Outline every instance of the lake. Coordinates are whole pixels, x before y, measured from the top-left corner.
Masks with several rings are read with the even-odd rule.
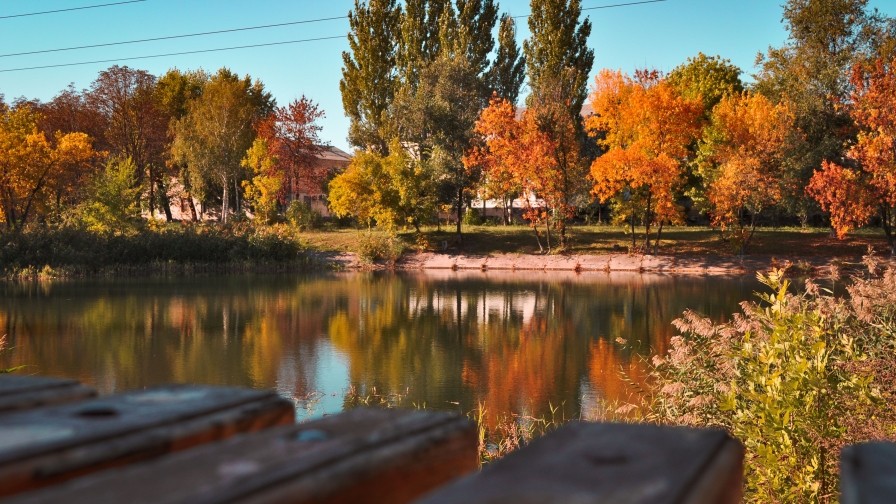
[[[172,382],[186,382],[272,388],[297,401],[299,418],[337,412],[364,397],[371,403],[386,400],[403,405],[468,412],[482,404],[491,413],[547,414],[552,405],[565,417],[587,416],[601,401],[625,399],[644,375],[644,358],[666,350],[669,339],[676,334],[671,322],[689,308],[721,322],[762,287],[753,276],[678,276],[628,273],[488,272],[431,271],[420,273],[336,273],[0,283],[0,335],[5,334],[14,351],[0,357],[0,368],[24,364],[26,373],[75,378],[95,387],[104,394]]]

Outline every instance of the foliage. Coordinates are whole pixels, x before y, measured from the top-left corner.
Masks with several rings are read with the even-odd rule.
[[[137,184],[137,167],[130,158],[125,159],[111,158],[106,162],[104,169],[95,176],[89,187],[87,199],[79,210],[79,217],[89,230],[101,233],[127,234],[135,228],[140,216],[140,209],[137,203],[143,188]]]
[[[477,226],[483,224],[483,220],[476,208],[469,208],[464,212],[463,219],[463,224],[469,226]]]
[[[348,168],[330,182],[329,199],[331,209],[336,216],[354,216],[364,225],[377,224],[393,234],[397,228],[410,225],[419,230],[420,225],[429,221],[435,209],[435,171],[430,162],[417,160],[402,148],[398,142],[392,141],[389,155],[383,156],[374,152],[357,152]]]
[[[782,270],[776,270],[760,278],[773,292],[759,295],[760,304],[745,303],[743,314],[736,315],[730,323],[718,325],[690,311],[675,324],[683,334],[672,338],[669,354],[654,358],[652,375],[654,396],[648,402],[647,419],[658,422],[724,428],[746,445],[746,502],[834,502],[836,493],[836,467],[840,447],[874,438],[893,438],[894,409],[886,404],[896,390],[892,377],[896,280],[892,270],[879,279],[856,280],[850,290],[850,301],[834,298],[810,280],[803,294],[793,294]]]
[[[540,95],[542,87],[556,87],[558,78],[560,87],[566,90],[566,95],[561,103],[567,107],[571,117],[577,117],[587,96],[587,81],[594,62],[594,51],[587,46],[587,40],[591,33],[591,24],[588,18],[580,22],[581,9],[579,0],[532,0],[528,23],[531,37],[524,42],[523,47],[527,65],[528,83],[532,93],[526,104],[531,106],[531,100]]]
[[[725,96],[711,112],[711,122],[705,130],[699,147],[698,170],[704,181],[712,225],[721,227],[736,253],[744,254],[755,230],[758,215],[766,208],[778,203],[786,192],[793,189],[787,185],[786,174],[781,170],[789,139],[793,138],[793,116],[784,103],[775,105],[760,94],[742,94]],[[747,213],[750,219],[749,230],[743,225]]]
[[[263,140],[267,150],[267,158],[272,161],[268,175],[282,177],[280,200],[283,201],[300,193],[317,194],[328,174],[317,164],[317,158],[324,151],[318,134],[322,128],[316,121],[324,117],[324,113],[315,103],[303,96],[300,100],[295,100],[286,107],[278,107],[267,117],[258,122],[256,128],[258,139]]]
[[[865,224],[877,209],[892,255],[896,256],[896,172],[896,109],[893,104],[896,93],[896,59],[889,63],[879,60],[871,67],[855,66],[851,79],[854,89],[851,98],[850,114],[861,129],[857,141],[848,152],[850,164],[857,164],[861,170],[850,169],[833,163],[826,163],[812,176],[807,192],[820,203],[823,209],[831,213],[832,225],[841,239],[850,229]]]
[[[707,56],[701,52],[697,57],[688,58],[687,62],[673,69],[666,77],[670,84],[677,89],[682,96],[689,99],[700,100],[704,105],[707,117],[712,110],[725,96],[744,93],[744,87],[740,77],[742,70],[719,56]]]
[[[300,231],[312,230],[320,228],[322,224],[322,219],[320,214],[304,203],[298,200],[291,202],[287,208],[286,217],[289,223],[294,227]]]
[[[357,244],[357,251],[359,260],[367,264],[372,264],[374,261],[383,259],[393,263],[400,258],[405,249],[405,244],[393,236],[373,233],[364,233],[359,238]]]
[[[6,339],[8,335],[0,336],[0,356],[7,353],[11,352],[14,348],[8,348]],[[11,373],[19,370],[25,367],[24,365],[20,365],[12,368],[0,369],[0,375],[5,374]]]
[[[516,41],[516,26],[514,18],[507,14],[503,14],[500,21],[498,36],[498,50],[493,64],[489,71],[488,78],[492,91],[502,98],[515,105],[526,73],[526,58],[520,54]]]
[[[685,163],[690,153],[689,147],[699,133],[704,106],[699,99],[691,99],[681,96],[676,88],[655,71],[638,71],[634,79],[619,71],[603,70],[595,79],[591,100],[595,114],[587,119],[588,131],[607,152],[591,164],[592,194],[602,202],[623,193],[629,204],[633,249],[635,245],[634,225],[637,206],[642,205],[645,225],[645,249],[650,252],[650,227],[653,222],[660,226],[657,242],[660,238],[663,224],[682,222],[681,213],[676,200],[676,192],[684,183]]]
[[[577,189],[577,184],[584,180],[584,167],[580,158],[575,126],[562,104],[558,107],[541,106],[525,110],[518,120],[513,106],[506,100],[493,98],[489,107],[484,110],[476,126],[480,141],[465,157],[465,163],[471,167],[478,167],[492,183],[505,183],[501,191],[514,191],[518,183],[526,204],[525,217],[533,228],[540,250],[545,251],[538,236],[537,226],[544,225],[547,231],[547,252],[551,249],[550,230],[555,225],[563,231],[565,220],[573,215],[572,197]],[[561,237],[561,246],[565,245]]]
[[[264,91],[260,82],[252,82],[248,76],[242,79],[226,69],[220,69],[205,85],[202,95],[189,103],[189,112],[175,124],[176,137],[171,149],[175,159],[187,165],[191,172],[191,183],[200,195],[208,196],[211,191],[221,190],[221,221],[227,223],[231,189],[237,189],[243,177],[241,162],[255,139],[254,122],[270,113],[274,105],[270,95]],[[239,196],[237,191],[235,197],[239,211]]]
[[[256,138],[242,162],[242,166],[251,170],[253,176],[251,180],[243,180],[242,185],[245,192],[245,198],[252,206],[257,220],[262,223],[270,224],[276,221],[278,213],[278,196],[282,192],[284,175],[277,170],[279,158],[271,155],[267,140],[263,138]]]
[[[22,227],[37,212],[46,216],[52,202],[53,192],[46,190],[58,179],[71,179],[70,174],[85,171],[91,166],[97,155],[93,150],[90,139],[83,133],[57,134],[52,145],[38,128],[39,116],[27,105],[4,110],[0,115],[0,217],[8,228]]]
[[[395,0],[356,0],[354,9],[349,13],[350,30],[348,36],[350,52],[343,52],[342,56],[344,65],[340,82],[340,89],[345,114],[350,118],[349,142],[356,147],[386,152],[388,138],[386,129],[389,119],[388,109],[394,97],[396,89],[396,40],[398,35],[401,10]]]

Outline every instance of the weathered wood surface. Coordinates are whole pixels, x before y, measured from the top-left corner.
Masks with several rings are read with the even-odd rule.
[[[291,424],[294,420],[294,404],[269,391],[237,388],[172,385],[74,403],[47,407],[0,416],[0,497],[52,484],[112,466],[126,464],[231,436],[238,433],[257,430],[276,425]]]
[[[244,435],[132,466],[104,471],[48,488],[15,496],[4,504],[42,504],[62,502],[69,504],[139,504],[236,503],[245,504],[310,503],[397,504],[406,503],[449,480],[477,469],[477,426],[465,418],[456,415],[408,410],[384,410],[372,408],[351,410],[339,415],[301,424]]]
[[[842,504],[890,504],[896,501],[896,443],[875,442],[850,446],[842,450],[840,464],[841,474],[840,487]]]
[[[35,376],[28,376],[13,374],[0,374],[0,414],[44,406],[86,399],[97,396],[95,390],[74,380]]]
[[[463,479],[415,502],[419,504],[519,504],[542,503],[571,504],[590,503],[663,504],[732,504],[742,502],[742,446],[721,431],[625,424],[607,424],[576,422],[532,443],[527,447],[485,467],[481,473]]]

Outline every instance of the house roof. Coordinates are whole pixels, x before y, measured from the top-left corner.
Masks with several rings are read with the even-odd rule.
[[[318,156],[318,159],[328,161],[335,161],[350,162],[352,158],[352,155],[336,147],[332,146],[322,146],[323,148],[321,152]]]

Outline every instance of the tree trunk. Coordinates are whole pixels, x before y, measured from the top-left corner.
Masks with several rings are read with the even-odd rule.
[[[652,194],[648,193],[646,211],[644,220],[645,222],[645,248],[644,253],[649,255],[650,249],[650,230],[651,218],[650,214],[651,206],[651,198]]]
[[[149,207],[151,220],[155,220],[155,201],[154,172],[151,165],[148,169],[149,177],[148,176],[149,196]]]
[[[549,254],[551,251],[551,237],[550,228],[551,230],[550,220],[546,225],[546,237],[547,253]]]
[[[165,214],[166,220],[169,223],[173,221],[173,218],[170,206],[170,201],[167,194],[167,191],[164,190],[164,185],[161,179],[157,181],[157,185],[161,196],[163,210]]]
[[[223,185],[222,209],[222,213],[220,221],[222,223],[227,223],[228,203],[229,203],[228,184],[227,180]]]
[[[457,241],[458,245],[462,245],[462,229],[461,229],[463,213],[463,189],[459,187],[456,196],[456,215],[457,219],[456,226]]]
[[[634,195],[632,195],[631,200],[631,212],[630,216],[631,238],[631,243],[630,254],[634,251],[636,245],[635,232],[635,214]]]
[[[196,222],[198,221],[200,217],[198,213],[194,202],[192,196],[188,194],[187,199],[189,206],[191,210],[192,221]]]
[[[537,225],[533,225],[532,227],[534,231],[537,243],[538,244],[540,253],[544,254],[544,248],[542,245],[537,228]]]
[[[658,233],[657,237],[655,241],[654,250],[654,255],[658,255],[658,248],[660,243],[663,226],[664,222],[660,221],[658,229]]]
[[[882,206],[882,225],[889,245],[891,256],[896,257],[896,237],[893,232],[893,224],[891,221],[893,217],[893,209],[886,205]]]

